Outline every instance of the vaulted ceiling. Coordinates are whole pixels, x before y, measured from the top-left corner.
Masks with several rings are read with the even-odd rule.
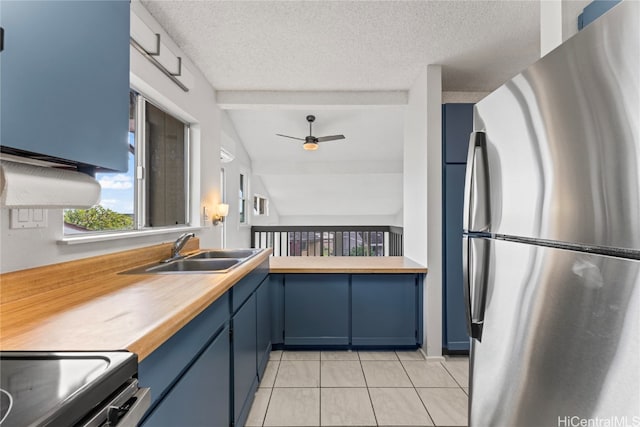
[[[540,1],[142,1],[143,4],[218,91],[248,91],[247,95],[271,92],[309,91],[313,93],[355,91],[407,91],[425,66],[431,64],[442,64],[444,91],[491,91],[539,57]],[[402,207],[402,170],[403,112],[399,107],[356,109],[325,105],[321,112],[283,104],[279,107],[232,110],[229,115],[253,163],[254,172],[261,177],[281,215],[331,214],[336,215],[363,215],[369,212],[399,213]],[[306,114],[317,114],[314,135],[344,134],[347,140],[327,143],[314,152],[306,152],[294,142],[274,136],[278,133],[304,137],[308,132]]]

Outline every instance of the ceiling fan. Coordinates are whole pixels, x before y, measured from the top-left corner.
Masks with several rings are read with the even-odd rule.
[[[312,124],[315,120],[315,115],[309,115],[305,117],[309,124],[309,135],[304,138],[293,137],[288,135],[276,134],[278,136],[289,138],[297,140],[304,141],[303,146],[304,150],[318,150],[318,142],[324,142],[345,139],[345,135],[334,135],[330,136],[316,137],[312,135]]]

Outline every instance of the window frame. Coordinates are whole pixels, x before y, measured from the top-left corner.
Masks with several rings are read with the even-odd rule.
[[[227,193],[227,171],[224,167],[220,167],[220,198],[222,203],[228,204]],[[222,224],[221,237],[221,248],[226,248],[227,230],[227,221],[222,221],[221,226]]]
[[[190,185],[191,169],[191,125],[167,110],[167,109],[150,100],[139,92],[131,90],[136,94],[135,157],[135,170],[134,177],[136,189],[134,193],[134,204],[136,208],[134,214],[134,218],[135,230],[159,229],[163,228],[188,227],[192,225],[193,221],[191,213],[191,189]],[[185,213],[186,223],[167,226],[151,227],[145,225],[147,209],[146,202],[146,183],[145,179],[147,170],[146,159],[146,103],[149,103],[166,114],[171,116],[183,124],[185,133],[184,137],[185,141],[185,169],[184,178],[185,200]]]
[[[62,239],[58,243],[65,244],[71,244],[158,234],[168,233],[186,230],[200,229],[202,227],[193,227],[194,221],[191,203],[192,199],[191,186],[192,164],[191,165],[192,146],[191,139],[192,135],[191,128],[192,124],[159,103],[153,101],[138,90],[131,88],[130,93],[134,98],[134,117],[135,121],[134,132],[134,159],[133,184],[134,188],[133,213],[133,228],[117,230],[98,230],[69,234],[65,234],[63,221]],[[147,174],[146,153],[146,108],[147,102],[184,125],[184,203],[185,223],[181,224],[157,226],[153,227],[145,224],[147,211],[145,186]]]
[[[247,197],[250,191],[249,186],[249,175],[244,169],[240,169],[238,177],[239,190],[238,193],[239,200],[238,211],[238,220],[239,226],[250,226],[250,212],[248,204],[248,199]],[[244,210],[244,221],[242,220],[243,218],[241,214],[240,207],[242,203]],[[240,177],[244,177],[241,182],[244,184],[244,188],[240,188]]]
[[[253,216],[269,216],[269,199],[261,194],[255,193],[253,196]],[[263,202],[264,211],[260,212],[260,201],[264,201]],[[256,201],[257,203],[257,210],[256,207]]]

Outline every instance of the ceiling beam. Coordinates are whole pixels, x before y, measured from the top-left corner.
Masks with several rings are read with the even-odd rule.
[[[296,109],[305,110],[310,108],[317,109],[356,109],[402,107],[406,106],[408,99],[408,91],[261,91],[217,91],[215,97],[220,108],[230,110],[263,110]]]
[[[272,160],[266,160],[252,161],[252,173],[260,176],[269,175],[352,175],[369,174],[373,175],[386,174],[403,174],[403,161],[401,160],[365,161],[346,161],[316,162],[296,162]]]

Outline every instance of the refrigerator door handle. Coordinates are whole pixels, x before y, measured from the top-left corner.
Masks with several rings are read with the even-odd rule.
[[[476,238],[472,239],[465,235],[462,242],[463,248],[463,281],[467,329],[470,337],[481,341],[483,328],[486,298],[486,294],[487,278],[489,266],[488,262],[489,258],[488,254],[490,245],[489,240],[482,238]]]
[[[486,232],[490,230],[490,199],[487,154],[486,133],[481,131],[471,133],[468,150],[465,180],[463,222],[463,231]]]

